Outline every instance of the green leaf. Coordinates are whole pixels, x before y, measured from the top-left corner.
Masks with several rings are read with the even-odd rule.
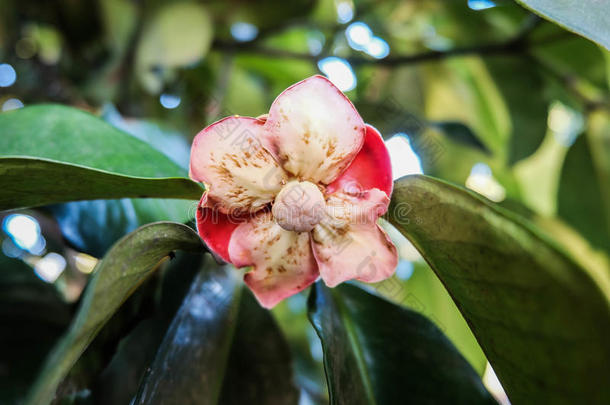
[[[147,225],[140,228],[117,242],[95,269],[95,274],[84,295],[78,313],[69,330],[47,359],[36,383],[33,387],[26,403],[34,405],[51,403],[57,387],[102,327],[141,283],[156,270],[161,260],[177,249],[194,252],[204,252],[203,244],[195,232],[185,225],[168,222],[160,222]]]
[[[140,404],[158,403],[187,405],[192,404],[293,404],[297,402],[297,394],[292,385],[291,377],[292,373],[289,350],[269,312],[261,308],[248,291],[243,291],[234,268],[223,267],[201,272],[194,281],[188,294],[172,323],[141,387],[135,403]]]
[[[504,99],[481,58],[475,57],[448,59],[441,64],[426,65],[423,69],[424,74],[425,114],[432,121],[456,121],[464,123],[478,135],[483,144],[496,155],[501,156],[505,155],[511,128],[509,112]]]
[[[345,284],[331,290],[318,282],[313,289],[309,301],[309,314],[311,322],[322,341],[331,404],[385,404],[408,403],[440,403],[489,404],[496,403],[486,390],[476,372],[437,327],[426,318],[415,312],[395,305],[374,295],[369,294],[354,286]]]
[[[537,39],[533,37],[530,54],[547,65],[562,75],[574,78],[571,87],[583,79],[602,89],[609,89],[604,63],[604,57],[610,53],[592,42],[578,35],[566,35],[566,31],[554,25],[549,27],[543,26],[537,34],[541,44],[536,44]],[[548,43],[543,40],[554,36],[563,40]],[[568,85],[563,91],[571,91]]]
[[[487,360],[466,322],[438,278],[425,262],[421,261],[412,262],[413,268],[413,274],[406,280],[402,280],[395,276],[375,285],[376,292],[385,298],[399,305],[405,306],[419,313],[432,321],[445,334],[479,374],[483,375],[487,364]],[[404,264],[399,262],[399,267]]]
[[[591,0],[517,0],[520,4],[541,16],[569,30],[585,37],[603,46],[607,49],[610,49],[610,24],[608,24],[608,5],[605,1]]]
[[[512,164],[529,156],[536,151],[544,139],[547,128],[548,102],[544,93],[544,83],[535,66],[527,58],[508,56],[486,57],[485,62],[508,107],[511,123],[511,131],[508,155],[508,163]]]
[[[195,199],[200,198],[203,190],[197,183],[185,178],[148,178],[123,176],[54,161],[31,158],[10,158],[0,157],[0,186],[4,190],[0,198],[0,210],[33,207],[68,201],[126,197],[139,198],[149,198],[153,197],[164,198]]]
[[[184,200],[156,199],[121,199],[119,200],[99,200],[71,202],[47,207],[53,214],[60,227],[63,236],[74,247],[80,251],[96,257],[102,257],[115,242],[128,233],[145,224],[160,221],[168,221],[184,223],[194,218],[197,202]]]
[[[176,257],[167,264],[156,277],[149,279],[154,284],[152,290],[155,299],[143,300],[143,308],[134,313],[134,319],[130,319],[131,327],[129,334],[121,340],[113,354],[111,361],[94,382],[88,385],[91,389],[91,395],[98,404],[129,404],[137,394],[140,383],[146,371],[154,359],[157,351],[174,317],[187,294],[196,275],[207,268],[219,266],[210,255],[190,254],[176,251]],[[137,294],[133,294],[130,298],[104,327],[98,336],[79,361],[81,362],[107,328],[113,328],[114,319]],[[133,327],[134,323],[142,317],[146,318]],[[148,286],[144,285],[138,289],[137,293]],[[116,331],[111,336],[117,336]]]
[[[136,68],[143,85],[149,92],[156,93],[161,91],[163,83],[169,72],[164,70],[196,63],[206,55],[212,42],[214,31],[211,19],[205,7],[200,4],[189,2],[178,2],[165,5],[160,8],[145,28],[138,46],[136,57]]]
[[[307,317],[307,297],[310,291],[304,291],[281,302],[272,309],[273,316],[286,339],[290,347],[293,360],[295,374],[294,379],[303,392],[305,396],[311,400],[311,405],[328,405],[328,393],[321,353],[321,344]]]
[[[75,200],[129,197],[151,197],[197,199],[201,196],[201,187],[187,178],[187,173],[163,154],[141,141],[115,128],[90,114],[72,108],[55,105],[40,105],[0,114],[0,185],[4,191],[0,198],[0,210]]]
[[[604,249],[610,253],[610,219],[607,212],[602,189],[603,179],[598,177],[590,146],[586,135],[581,135],[569,149],[565,159],[560,178],[557,200],[557,213],[562,219],[577,230],[594,246],[599,249]]]
[[[477,149],[487,154],[491,154],[491,152],[479,139],[468,126],[460,122],[452,121],[446,121],[444,122],[432,122],[431,125],[439,129],[451,140]]]
[[[72,307],[62,300],[55,287],[43,281],[35,275],[33,269],[21,260],[9,258],[0,252],[0,369],[4,370],[0,383],[0,404],[20,404],[33,381],[44,357],[69,324],[72,313]]]
[[[425,176],[408,176],[396,182],[388,218],[417,248],[444,284],[473,331],[513,403],[609,403],[610,388],[607,384],[610,332],[610,282],[608,268],[592,266],[585,268],[525,220],[465,190]]]

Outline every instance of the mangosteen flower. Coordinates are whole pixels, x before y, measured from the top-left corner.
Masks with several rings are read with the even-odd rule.
[[[270,308],[282,300],[306,288],[320,276],[330,288],[346,280],[355,279],[366,282],[378,282],[392,276],[397,263],[397,249],[377,223],[379,216],[386,213],[393,184],[389,156],[381,135],[371,125],[365,125],[355,108],[343,93],[323,76],[313,76],[290,87],[280,94],[272,104],[268,114],[257,118],[230,116],[212,124],[196,135],[191,149],[190,178],[205,184],[206,188],[197,210],[197,229],[204,242],[215,255],[237,267],[252,266],[243,278],[263,307]]]

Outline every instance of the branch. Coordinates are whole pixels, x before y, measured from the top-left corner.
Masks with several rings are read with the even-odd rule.
[[[450,57],[472,54],[488,55],[499,54],[514,53],[519,52],[525,49],[525,44],[521,39],[517,40],[512,39],[508,41],[496,44],[488,44],[457,48],[445,51],[430,51],[409,55],[403,55],[381,59],[375,59],[356,56],[345,58],[349,63],[355,66],[362,65],[394,66],[413,63],[438,60]],[[330,55],[312,55],[308,53],[302,53],[265,47],[254,44],[249,46],[247,44],[227,42],[218,40],[214,42],[213,47],[217,49],[257,54],[274,58],[287,59],[304,60],[314,62]]]
[[[503,42],[455,48],[444,51],[428,51],[416,54],[392,56],[382,59],[378,59],[356,56],[345,58],[353,66],[365,65],[392,66],[439,60],[451,57],[475,54],[482,55],[513,54],[523,52],[531,45],[527,40],[528,35],[543,21],[533,14],[526,18],[519,32],[512,38]],[[318,60],[330,55],[326,54],[320,55],[312,55],[308,53],[303,53],[264,47],[255,41],[243,43],[230,42],[217,40],[212,44],[215,49],[257,54],[273,58],[303,60],[314,63]],[[553,40],[562,38],[558,37]]]
[[[601,109],[610,110],[610,99],[602,92],[595,94],[585,94],[582,88],[582,83],[576,76],[558,69],[554,66],[532,53],[529,53],[528,56],[533,62],[537,64],[542,71],[566,88],[569,92],[581,102],[586,113],[592,112]]]

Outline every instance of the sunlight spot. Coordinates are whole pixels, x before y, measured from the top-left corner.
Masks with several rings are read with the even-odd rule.
[[[393,226],[386,221],[382,219],[379,222],[380,225],[388,235],[398,250],[399,260],[403,260],[407,262],[412,262],[421,261],[422,257],[417,250],[407,238],[403,235]],[[411,210],[402,213],[406,215],[412,214],[411,215],[415,221],[417,219]]]
[[[88,274],[92,273],[99,260],[96,258],[84,253],[77,253],[74,257],[75,268],[84,274]]]
[[[510,402],[501,384],[489,362],[488,362],[485,370],[483,378],[483,382],[485,386],[496,400],[502,405],[509,405]]]
[[[160,102],[163,107],[167,109],[173,109],[177,108],[180,104],[182,99],[178,96],[164,93],[160,97]]]
[[[9,87],[15,83],[17,77],[16,72],[13,67],[9,64],[4,63],[0,65],[0,87]]]
[[[471,9],[476,11],[483,10],[495,7],[497,5],[493,2],[495,1],[487,0],[468,0],[468,7]]]
[[[367,46],[371,41],[373,37],[372,31],[368,25],[362,22],[354,22],[348,26],[345,32],[349,44],[353,49],[358,50],[365,50]]]
[[[370,42],[366,46],[366,52],[371,56],[377,59],[381,59],[386,57],[390,52],[390,47],[386,41],[378,37],[373,37]]]
[[[310,395],[305,388],[301,389],[300,394],[298,405],[314,405],[316,404],[310,396]]]
[[[51,252],[46,255],[35,262],[34,266],[34,270],[37,275],[44,281],[50,283],[54,283],[64,270],[66,266],[66,262],[65,258],[57,253]]]
[[[389,153],[392,167],[393,176],[393,180],[395,180],[406,175],[413,174],[423,174],[423,170],[421,164],[421,160],[412,148],[408,136],[402,132],[393,136],[385,142],[387,148]]]
[[[37,220],[31,216],[20,214],[11,214],[4,218],[3,224],[3,228],[6,233],[12,240],[17,247],[36,255],[41,254],[44,250],[46,242],[41,234],[40,227]]]
[[[585,124],[582,114],[560,102],[556,101],[551,104],[548,117],[548,126],[557,141],[564,146],[571,146],[580,133],[583,131]]]
[[[493,201],[498,202],[502,201],[506,196],[505,190],[492,175],[492,172],[490,167],[484,163],[476,163],[472,168],[469,176],[466,181],[466,187],[484,196]]]
[[[236,40],[240,42],[246,42],[251,41],[257,37],[259,29],[255,25],[245,22],[236,22],[230,27],[231,34],[234,38]]]
[[[318,61],[318,66],[321,72],[325,74],[331,82],[337,86],[342,91],[348,91],[353,89],[356,87],[357,79],[350,65],[346,60],[336,57],[328,57]]]
[[[350,1],[341,0],[336,3],[337,15],[337,22],[343,24],[347,23],[353,19],[354,15],[354,8],[352,2]]]
[[[18,99],[14,98],[10,98],[3,103],[1,111],[8,111],[18,109],[23,107],[24,105],[22,101]]]
[[[399,279],[403,280],[407,280],[411,278],[413,274],[414,270],[414,266],[412,262],[410,261],[404,260],[400,260],[398,263],[396,270],[396,274]]]

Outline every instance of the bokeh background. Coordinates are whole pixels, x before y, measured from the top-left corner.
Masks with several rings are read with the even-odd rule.
[[[366,122],[376,126],[386,138],[396,177],[421,172],[462,185],[535,222],[575,249],[610,250],[608,178],[598,172],[588,134],[610,133],[609,103],[610,59],[608,51],[532,14],[511,0],[329,0],[263,1],[53,0],[1,0],[0,9],[0,111],[41,103],[61,103],[90,111],[115,126],[153,145],[183,167],[188,165],[190,141],[199,130],[218,119],[233,114],[256,116],[266,113],[273,99],[287,86],[315,74],[324,74],[349,96]],[[112,243],[141,224],[163,219],[190,222],[194,213],[193,202],[125,199],[68,203],[40,209],[2,214],[0,292],[0,403],[10,403],[22,395],[49,348],[66,328],[93,267]],[[160,301],[155,293],[166,280],[151,280],[104,329],[113,339],[98,337],[62,389],[71,393],[73,403],[129,403],[150,353],[145,345],[129,344],[129,339],[142,338],[141,324],[171,317],[193,273],[186,273],[169,296]],[[434,321],[451,339],[501,401],[506,399],[477,343],[444,288],[411,245],[388,225],[387,229],[400,248],[401,259],[395,277],[372,288],[392,300],[419,311]],[[306,318],[306,295],[301,293],[273,310],[292,347],[303,404],[327,402],[320,344]]]

